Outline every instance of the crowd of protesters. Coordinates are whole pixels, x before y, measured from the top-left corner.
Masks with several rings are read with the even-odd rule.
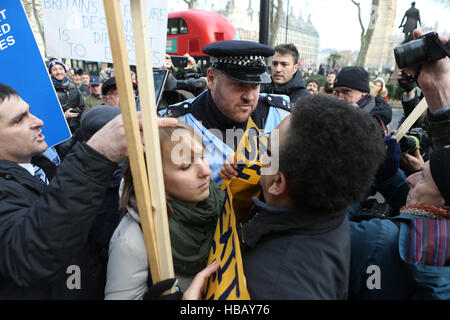
[[[152,283],[127,152],[118,91],[112,67],[92,76],[79,69],[70,69],[58,59],[48,61],[48,70],[73,138],[49,149],[40,130],[45,124],[32,114],[29,105],[7,84],[0,85],[0,299],[199,299],[207,278],[219,269],[218,263],[207,264],[214,233],[225,197],[221,182],[238,177],[241,167],[233,158],[245,131],[252,125],[270,136],[265,156],[276,168],[263,164],[259,181],[261,196],[252,198],[253,208],[237,221],[246,285],[252,299],[446,299],[450,298],[450,60],[448,56],[420,67],[412,66],[402,71],[413,77],[398,76],[398,82],[405,91],[401,101],[406,119],[421,99],[426,99],[429,108],[412,126],[419,142],[412,150],[405,150],[386,128],[393,118],[385,81],[381,76],[372,80],[364,67],[352,66],[329,72],[324,87],[315,79],[303,80],[297,48],[292,44],[282,44],[274,48],[250,41],[234,40],[211,43],[202,50],[212,59],[204,77],[206,87],[192,93],[189,100],[181,99],[158,109],[159,134],[172,254],[176,279]],[[133,87],[139,111],[138,74],[133,73]],[[173,151],[181,145],[187,152],[176,158]],[[189,72],[196,71],[195,60],[189,57]],[[175,78],[174,66],[169,61],[165,66]],[[413,35],[417,38],[423,34],[419,28]],[[171,82],[167,81],[165,89],[170,92]],[[164,294],[172,287],[175,293]],[[442,44],[449,40],[441,35]]]

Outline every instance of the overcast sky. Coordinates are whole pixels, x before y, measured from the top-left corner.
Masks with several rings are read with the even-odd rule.
[[[311,21],[319,33],[320,37],[320,49],[331,48],[339,50],[359,50],[360,44],[360,35],[361,31],[357,16],[357,7],[349,0],[289,0],[290,7],[292,7],[296,17],[301,13],[304,19],[307,19],[308,15],[311,14]],[[436,20],[438,21],[438,32],[445,32],[450,33],[450,0],[416,0],[416,6],[420,11],[422,22],[428,26],[434,27]],[[397,0],[397,7],[396,18],[394,26],[394,32],[401,34],[401,29],[398,28],[405,11],[410,7],[412,0]],[[367,25],[370,13],[371,0],[358,0],[361,4],[363,22]],[[168,6],[169,12],[173,10],[182,10],[187,9],[187,5],[181,0],[168,0]],[[214,0],[214,9],[220,9],[225,7],[227,0]],[[210,9],[211,0],[199,0],[202,4],[202,8]],[[260,0],[251,0],[253,8],[259,11]],[[248,8],[248,0],[239,0],[234,2],[243,6]],[[288,0],[284,0],[287,5]]]

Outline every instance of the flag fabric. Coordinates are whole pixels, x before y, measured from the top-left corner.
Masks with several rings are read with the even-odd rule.
[[[260,195],[261,190],[259,185],[261,166],[261,150],[265,150],[265,140],[261,140],[261,135],[259,130],[250,117],[244,135],[239,144],[235,156],[235,160],[238,165],[238,176],[234,179],[222,181],[221,187],[226,191],[226,196],[222,211],[219,217],[209,258],[208,263],[209,264],[216,260],[220,265],[218,271],[211,276],[206,283],[202,295],[202,299],[211,300],[249,300],[250,296],[245,284],[243,266],[239,240],[236,228],[236,217],[242,218],[250,209],[252,205],[251,197]]]

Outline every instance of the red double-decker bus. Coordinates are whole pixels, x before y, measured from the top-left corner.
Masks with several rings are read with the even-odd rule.
[[[191,9],[182,11],[172,12],[168,14],[167,40],[166,51],[169,55],[181,56],[187,53],[192,56],[203,66],[207,63],[206,55],[202,52],[202,48],[212,42],[227,40],[232,40],[237,38],[236,30],[229,20],[215,12],[196,9]]]

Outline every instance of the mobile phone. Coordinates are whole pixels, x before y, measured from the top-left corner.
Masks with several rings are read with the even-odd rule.
[[[187,63],[188,61],[187,57],[183,56],[171,56],[171,59],[174,67],[178,68],[182,68],[187,67]]]

